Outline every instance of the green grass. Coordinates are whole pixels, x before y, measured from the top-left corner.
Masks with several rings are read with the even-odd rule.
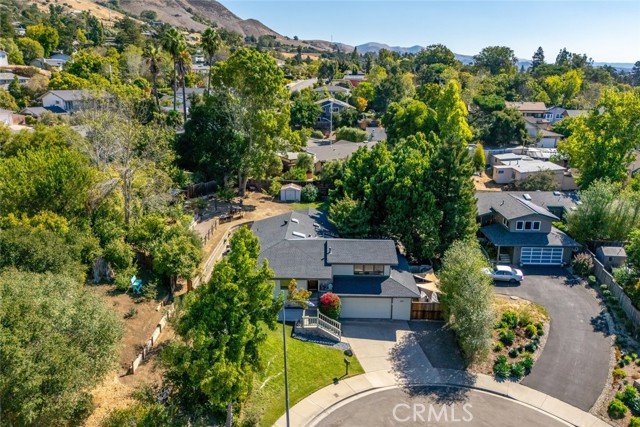
[[[333,383],[335,378],[341,378],[345,373],[344,355],[342,351],[321,345],[301,341],[291,338],[291,327],[287,326],[287,342],[289,393],[291,407],[312,393],[324,387]],[[268,331],[268,336],[264,350],[264,369],[256,375],[253,385],[253,390],[245,406],[245,419],[252,418],[257,421],[257,425],[264,427],[271,427],[285,411],[284,397],[283,354],[282,332],[281,325],[274,331]],[[359,375],[364,372],[356,357],[350,357],[349,376]]]
[[[294,203],[292,204],[293,210],[299,210],[307,208],[313,208],[317,209],[321,211],[328,212],[329,208],[329,204],[328,201],[315,201],[317,202],[305,203]]]

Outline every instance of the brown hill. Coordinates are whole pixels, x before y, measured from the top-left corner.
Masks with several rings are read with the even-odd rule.
[[[130,13],[137,16],[144,10],[156,11],[158,20],[176,26],[201,31],[208,25],[202,22],[203,18],[207,21],[216,23],[220,27],[237,32],[245,36],[256,36],[271,35],[279,39],[286,39],[260,22],[253,19],[244,20],[235,15],[219,2],[212,0],[120,0],[120,7]]]

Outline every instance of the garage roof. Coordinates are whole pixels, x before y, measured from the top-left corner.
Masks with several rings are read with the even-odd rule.
[[[401,297],[416,298],[420,296],[416,283],[411,273],[406,272],[402,272],[392,269],[390,277],[380,276],[338,276],[334,277],[333,288],[333,292],[340,295],[359,295],[383,297]]]
[[[528,232],[511,232],[499,224],[493,224],[479,229],[495,246],[516,247],[526,246],[529,247],[580,247],[581,245],[565,233],[554,227],[553,226],[550,233]]]

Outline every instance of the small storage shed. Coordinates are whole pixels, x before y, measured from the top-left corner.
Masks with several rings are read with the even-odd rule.
[[[302,188],[299,186],[293,183],[282,186],[280,193],[280,200],[288,202],[300,202],[301,198],[301,192]]]
[[[605,246],[601,246],[596,251],[596,258],[603,264],[605,268],[609,269],[619,267],[623,265],[626,261],[627,257],[624,247]]]

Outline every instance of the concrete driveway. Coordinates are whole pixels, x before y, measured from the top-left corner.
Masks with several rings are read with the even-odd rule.
[[[558,267],[524,267],[523,271],[525,278],[520,286],[498,285],[495,292],[506,295],[513,295],[536,302],[546,308],[551,318],[550,331],[544,350],[529,376],[523,380],[522,384],[552,396],[586,411],[592,407],[604,388],[608,375],[612,339],[608,332],[603,310],[599,303],[585,286],[576,284],[570,278],[567,271]]]
[[[405,377],[409,378],[413,371],[432,367],[429,361],[420,347],[406,321],[343,321],[342,326],[342,339],[349,344],[360,362],[365,372],[385,371],[389,372],[393,371],[401,379]]]

